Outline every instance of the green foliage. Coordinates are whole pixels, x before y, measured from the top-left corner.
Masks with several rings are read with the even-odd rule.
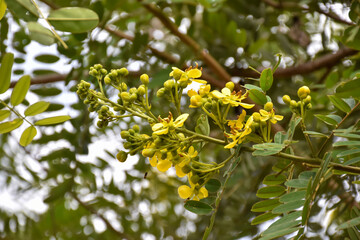
[[[153,1],[118,1],[38,0],[39,9],[29,0],[0,0],[0,157],[1,189],[10,189],[16,200],[27,196],[42,196],[47,208],[40,212],[0,208],[0,239],[143,239],[149,236],[156,239],[201,239],[204,233],[208,239],[239,239],[243,237],[263,239],[295,238],[359,239],[359,217],[356,199],[358,193],[360,158],[359,135],[359,58],[359,3],[339,1],[312,1],[304,6],[302,1],[242,1]],[[155,117],[167,116],[168,110],[175,114],[177,106],[169,105],[165,98],[157,98],[155,93],[169,77],[173,65],[183,70],[197,62],[204,69],[202,78],[212,84],[211,89],[221,88],[231,79],[239,80],[249,98],[257,104],[257,111],[268,102],[272,102],[274,111],[285,118],[269,133],[252,132],[247,140],[232,150],[235,156],[221,165],[228,156],[223,144],[195,140],[199,158],[206,164],[219,164],[218,173],[204,185],[209,191],[209,197],[199,201],[183,201],[177,196],[176,187],[182,184],[182,180],[154,171],[143,157],[128,157],[127,163],[119,163],[114,156],[127,145],[119,138],[121,130],[129,130],[136,124],[147,133],[151,127],[140,123],[137,117],[116,121],[104,129],[95,130],[94,123],[99,120],[79,99],[73,99],[75,88],[81,78],[92,83],[92,87],[99,89],[99,81],[88,74],[89,67],[100,62],[106,70],[132,65],[127,84],[129,89],[137,86],[139,76],[145,72],[151,76],[147,91]],[[226,138],[221,130],[216,130],[214,117],[198,114],[197,109],[181,109],[182,113],[190,113],[186,127],[202,135],[222,141]],[[311,89],[311,106],[296,95],[298,88],[305,85]],[[33,52],[34,41],[57,50],[50,53]],[[350,9],[348,20],[332,11],[336,8]],[[102,83],[107,98],[116,99],[115,91]],[[280,97],[285,94],[295,101],[296,106],[282,102]],[[229,110],[227,118],[236,120],[241,110]],[[272,220],[271,225],[261,233],[262,226],[257,225]],[[31,65],[34,60],[45,64],[38,70]],[[186,107],[190,104],[186,96],[182,96],[180,103]],[[328,222],[321,222],[312,216],[327,217]],[[188,217],[187,210],[203,215]],[[64,110],[55,118],[52,111]],[[70,72],[62,65],[65,61],[71,68]],[[103,146],[107,151],[96,152],[93,151]],[[67,125],[56,125],[67,119]],[[20,145],[14,143],[14,137],[19,140]],[[42,13],[51,24],[43,20]],[[248,117],[253,110],[246,110]]]

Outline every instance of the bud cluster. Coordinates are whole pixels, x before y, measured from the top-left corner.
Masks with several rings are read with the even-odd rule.
[[[307,86],[303,86],[298,89],[297,94],[300,100],[298,101],[292,100],[289,95],[284,95],[282,99],[283,99],[284,103],[285,103],[290,106],[290,108],[294,113],[302,115],[304,112],[304,110],[310,110],[312,107],[311,101],[310,90]]]

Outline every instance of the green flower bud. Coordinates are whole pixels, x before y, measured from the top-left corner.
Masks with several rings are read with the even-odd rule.
[[[191,82],[192,81],[182,81],[179,83],[179,87],[182,88],[186,88]]]
[[[312,108],[312,104],[310,103],[309,102],[306,106],[306,110],[310,110]]]
[[[122,91],[127,91],[127,84],[123,82],[122,81],[121,86]]]
[[[289,105],[291,100],[290,96],[288,95],[284,95],[282,98],[282,99],[284,103]]]
[[[299,107],[298,106],[298,104],[295,100],[291,100],[290,103],[290,107],[295,108]]]
[[[311,101],[311,96],[309,95],[303,100],[304,104],[309,104]]]
[[[136,93],[134,93],[130,95],[130,101],[133,102],[137,100],[138,96]]]
[[[105,84],[110,85],[111,84],[111,80],[110,77],[106,76],[104,79]]]
[[[94,67],[96,70],[100,70],[104,67],[100,64],[95,64]]]
[[[122,92],[121,95],[122,100],[125,101],[129,101],[130,99],[130,94],[127,92]]]
[[[126,77],[129,73],[129,71],[125,68],[120,68],[122,69],[118,69],[117,72],[120,76]]]
[[[198,175],[194,174],[195,175],[191,176],[190,181],[195,184],[199,182],[200,178]]]
[[[117,160],[121,162],[125,162],[127,158],[128,155],[129,154],[124,151],[119,151],[121,152],[118,152],[116,156]]]
[[[165,88],[160,88],[157,92],[157,97],[163,97],[165,93]]]
[[[140,127],[138,125],[134,125],[132,128],[135,132],[139,132],[140,131]]]
[[[145,94],[146,90],[144,86],[140,86],[137,91],[137,94],[142,96],[143,95]]]
[[[129,129],[129,131],[127,131],[131,134],[130,135],[134,136],[135,135],[135,131],[133,129]]]
[[[175,86],[175,84],[173,80],[169,80],[165,81],[164,85],[165,89],[170,90]]]
[[[186,166],[183,166],[181,170],[183,171],[181,172],[185,172],[183,173],[187,174],[191,171],[191,167],[188,165],[184,165]]]
[[[149,157],[149,158],[153,157],[156,152],[156,150],[152,148],[146,148],[148,149],[143,149],[142,151],[142,155],[145,157]]]
[[[131,149],[132,145],[130,142],[125,142],[123,145],[124,148],[127,149]]]
[[[107,74],[107,70],[103,68],[100,70],[100,71],[102,75],[106,75]]]
[[[141,82],[145,85],[148,85],[149,83],[149,76],[146,74],[142,74],[140,77]]]
[[[122,131],[121,132],[120,136],[121,134],[121,138],[126,139],[130,136],[130,133],[128,131],[124,130]]]

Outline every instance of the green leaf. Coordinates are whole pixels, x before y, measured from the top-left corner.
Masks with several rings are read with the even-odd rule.
[[[273,74],[271,68],[267,68],[262,71],[260,78],[260,86],[263,91],[266,91],[270,89],[273,83]]]
[[[60,94],[61,93],[63,92],[59,89],[54,87],[43,87],[36,89],[32,89],[31,91],[38,95],[45,97],[51,96],[55,96]]]
[[[280,131],[276,133],[274,137],[274,142],[279,144],[283,144],[286,139],[287,141],[287,134],[283,132],[280,132]]]
[[[357,98],[355,97],[360,97],[360,78],[357,78],[357,79],[346,82],[337,87],[336,90],[335,96],[342,98],[347,98],[352,97]]]
[[[49,22],[53,25],[56,30],[75,33],[87,32],[95,28],[98,24],[99,20],[98,15],[93,11],[89,9],[77,7],[68,7],[66,8],[61,8],[57,10],[51,12],[48,17]]]
[[[308,184],[308,180],[304,179],[294,179],[287,181],[285,184],[286,186],[294,188],[306,188]]]
[[[275,231],[278,231],[278,229],[282,229],[292,227],[301,223],[301,220],[295,220],[302,216],[300,211],[296,211],[282,217],[275,222],[270,225],[262,234],[263,235],[265,235]]]
[[[355,26],[351,27],[347,27],[344,32],[343,34],[342,41],[345,45],[353,49],[360,50],[360,35],[359,26]]]
[[[212,212],[213,210],[213,208],[209,205],[203,202],[191,200],[190,200],[186,202],[184,206],[187,210],[200,215],[204,214],[208,214]]]
[[[24,146],[24,147],[31,143],[34,137],[36,136],[37,132],[36,128],[33,126],[31,126],[24,130],[24,131],[21,136],[20,141],[20,145]]]
[[[258,91],[263,93],[263,90],[259,87],[255,85],[249,84],[245,84],[244,87],[245,88],[249,90],[256,89],[254,90],[258,90]]]
[[[39,101],[29,106],[24,112],[25,116],[33,116],[41,113],[45,111],[46,111],[50,104],[49,102],[41,101]]]
[[[301,207],[304,206],[305,202],[305,200],[295,200],[297,201],[293,201],[285,203],[273,209],[272,212],[275,214],[280,214],[292,211]]]
[[[286,176],[282,174],[277,175],[275,174],[271,175],[268,175],[264,178],[263,183],[264,184],[270,186],[278,185],[281,184],[286,181]]]
[[[334,95],[328,95],[329,98],[336,108],[337,108],[342,111],[346,113],[350,112],[351,110],[350,106],[343,100],[340,98]]]
[[[302,190],[300,191],[296,191],[285,194],[281,196],[279,200],[280,200],[280,202],[286,203],[288,202],[300,200],[304,198],[305,198],[306,194],[306,190]]]
[[[5,0],[0,0],[0,20],[2,19],[5,14],[7,7],[6,2],[5,4]]]
[[[219,180],[215,179],[211,179],[205,184],[205,188],[210,192],[216,192],[220,189],[221,185],[221,182]]]
[[[313,131],[304,131],[304,133],[312,136],[313,137],[327,137],[327,135],[325,135],[325,134]]]
[[[44,199],[44,203],[49,203],[54,201],[62,197],[68,192],[70,191],[73,185],[73,179],[68,179],[51,189],[49,195]]]
[[[348,138],[356,139],[360,139],[360,135],[356,134],[346,133],[335,133],[334,135],[339,137]]]
[[[359,217],[352,219],[341,224],[337,227],[338,230],[342,230],[347,228],[354,227],[360,224],[360,217]]]
[[[39,55],[35,57],[36,60],[43,63],[53,63],[57,62],[60,58],[57,56],[49,54],[41,54],[43,55]]]
[[[0,121],[2,121],[9,117],[11,113],[11,111],[9,110],[0,110]]]
[[[308,180],[315,177],[316,173],[316,172],[312,170],[313,171],[305,171],[300,173],[298,177],[300,179],[306,179]]]
[[[293,227],[295,228],[291,228],[281,229],[277,231],[272,232],[269,234],[265,235],[265,236],[260,238],[259,240],[268,240],[278,238],[282,236],[287,235],[294,232],[299,230],[301,228],[299,227]]]
[[[360,148],[356,148],[358,149],[352,149],[344,151],[338,154],[337,155],[338,158],[349,156],[353,154],[360,153]]]
[[[262,188],[257,191],[256,196],[260,198],[267,198],[276,197],[280,195],[285,192],[285,188],[282,186],[267,186]]]
[[[0,123],[0,134],[8,133],[9,132],[14,130],[22,125],[23,121],[23,119],[19,118],[17,118],[12,121],[8,121],[3,123]]]
[[[293,221],[289,221],[283,222],[272,227],[271,226],[266,229],[261,235],[264,236],[268,236],[273,234],[277,232],[281,229],[288,229],[296,226],[301,224],[301,220],[291,220]]]
[[[35,125],[50,125],[62,123],[70,119],[71,119],[71,117],[67,115],[65,115],[61,116],[51,117],[39,120],[35,122]]]
[[[253,145],[253,148],[256,149],[252,154],[254,156],[266,156],[275,154],[281,152],[284,147],[285,149],[285,145],[284,144],[274,143],[261,143],[263,144],[259,144]]]
[[[294,134],[296,129],[297,125],[300,123],[301,119],[300,117],[296,117],[296,118],[290,121],[290,127],[288,128],[287,135],[287,139],[292,140]]]
[[[8,8],[9,10],[21,19],[27,21],[36,21],[38,17],[38,12],[36,8],[31,1],[32,0],[5,0],[6,4],[7,2]]]
[[[335,115],[325,115],[315,114],[314,116],[318,118],[320,120],[329,125],[335,126],[343,119],[339,116]]]
[[[195,132],[204,135],[208,136],[210,133],[210,128],[207,115],[203,114],[201,114],[197,120],[197,124],[195,128]]]
[[[265,200],[255,203],[252,207],[251,211],[254,212],[263,212],[274,209],[276,207],[280,205],[282,203],[280,203],[278,198],[274,199],[271,199]]]
[[[6,53],[3,57],[1,62],[0,71],[0,94],[5,93],[3,92],[7,91],[10,86],[11,76],[13,63],[14,59],[14,55],[11,53]]]
[[[360,141],[338,141],[340,142],[336,142],[332,145],[335,147],[344,146],[360,146]]]
[[[256,89],[252,89],[250,90],[249,91],[249,98],[255,102],[256,104],[263,105],[267,103],[267,99],[265,94],[262,92]]]
[[[326,88],[330,88],[334,86],[338,83],[339,79],[339,75],[338,71],[334,71],[330,73],[327,77],[325,81],[325,84]]]
[[[357,157],[353,158],[349,160],[344,163],[346,165],[350,165],[355,164],[359,162],[360,162],[360,157]]]
[[[19,79],[14,88],[11,95],[10,102],[13,106],[16,106],[20,104],[24,99],[27,93],[30,86],[31,79],[29,75],[25,75]]]
[[[274,214],[270,212],[268,212],[263,214],[262,214],[256,217],[252,220],[251,225],[255,225],[265,222],[274,218],[280,215],[276,214]]]
[[[27,27],[29,31],[29,35],[30,39],[36,41],[41,44],[44,45],[48,46],[53,44],[54,42],[55,44],[55,37],[51,31],[40,24],[41,23],[35,22],[28,22]]]

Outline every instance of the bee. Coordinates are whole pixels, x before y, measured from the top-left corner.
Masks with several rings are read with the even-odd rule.
[[[144,179],[146,179],[148,174],[148,172],[145,172],[144,177]]]

